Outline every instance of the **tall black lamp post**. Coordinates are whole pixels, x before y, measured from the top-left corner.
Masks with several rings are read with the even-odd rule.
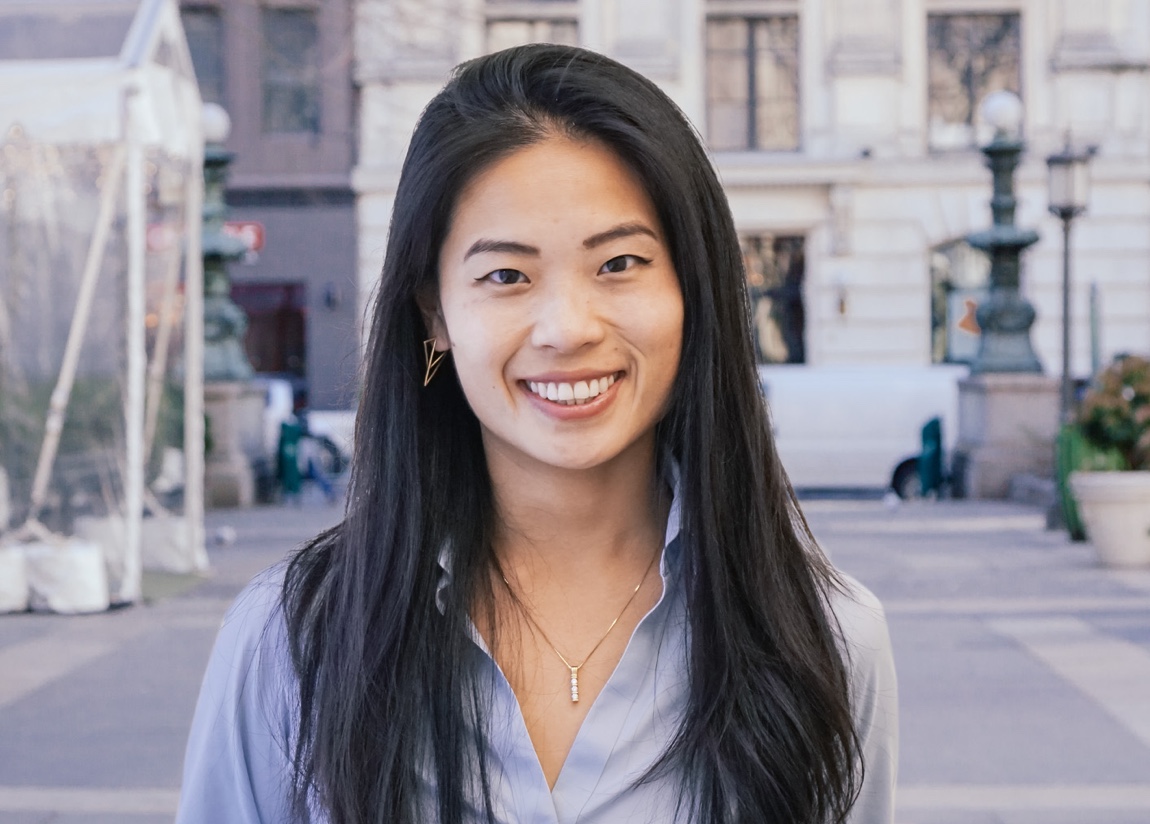
[[[1075,217],[1085,211],[1090,188],[1089,162],[1093,154],[1092,148],[1079,152],[1073,151],[1068,140],[1062,152],[1049,156],[1046,160],[1048,168],[1048,210],[1061,220],[1063,232],[1062,303],[1062,336],[1061,345],[1062,367],[1060,386],[1059,420],[1061,424],[1069,423],[1073,410],[1073,384],[1070,373],[1070,334],[1071,328],[1070,305],[1070,240],[1072,223]]]
[[[997,91],[987,96],[982,103],[983,119],[995,129],[993,140],[981,149],[993,174],[992,228],[968,235],[969,244],[987,252],[991,258],[990,295],[977,309],[976,318],[981,330],[979,351],[971,366],[972,373],[1042,373],[1042,368],[1030,341],[1030,329],[1036,317],[1035,310],[1019,292],[1021,251],[1037,242],[1039,235],[1033,230],[1017,228],[1014,223],[1016,200],[1014,192],[1014,173],[1024,147],[1019,135],[1022,118],[1022,105],[1018,97],[1009,91]]]

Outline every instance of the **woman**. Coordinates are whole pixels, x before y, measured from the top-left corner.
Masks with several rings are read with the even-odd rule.
[[[889,822],[896,748],[895,686],[884,619],[874,597],[833,570],[814,544],[775,452],[755,370],[740,248],[722,188],[689,124],[658,87],[608,58],[567,47],[528,45],[464,64],[421,116],[403,167],[369,342],[346,519],[248,588],[226,620],[209,667],[189,743],[180,821],[481,822]]]

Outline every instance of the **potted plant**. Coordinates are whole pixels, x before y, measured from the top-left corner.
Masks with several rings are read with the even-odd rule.
[[[1123,354],[1099,375],[1085,396],[1077,420],[1077,430],[1090,448],[1084,451],[1078,470],[1070,474],[1070,485],[1090,538],[1104,564],[1115,566],[1150,565],[1150,359]]]

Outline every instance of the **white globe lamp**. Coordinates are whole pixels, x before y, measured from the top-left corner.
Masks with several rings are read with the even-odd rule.
[[[210,102],[204,104],[202,108],[201,123],[205,142],[211,144],[222,144],[226,142],[231,130],[231,120],[226,110],[217,103]]]
[[[983,120],[995,130],[995,138],[1016,138],[1020,136],[1023,117],[1023,107],[1020,98],[1013,92],[1006,90],[1000,90],[991,93],[984,98],[981,107],[981,113]]]

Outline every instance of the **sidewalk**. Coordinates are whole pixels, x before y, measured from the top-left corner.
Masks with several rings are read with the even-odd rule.
[[[804,506],[816,534],[837,565],[861,579],[883,600],[888,614],[900,683],[901,727],[899,822],[903,824],[1142,824],[1150,823],[1150,571],[1116,572],[1097,567],[1090,545],[1070,543],[1063,534],[1044,531],[1044,513],[1015,505],[958,501],[905,505],[892,512],[869,502],[811,502]]]
[[[810,501],[804,505],[816,534],[837,564],[872,588],[886,603],[900,676],[902,739],[899,824],[1147,824],[1150,820],[1150,571],[1118,573],[1096,567],[1089,546],[1069,544],[1061,534],[1044,532],[1041,512],[1017,505],[968,502],[917,503],[889,511],[879,501]],[[340,510],[306,500],[303,506],[217,512],[209,516],[208,533],[234,528],[235,544],[212,547],[213,577],[193,585],[163,576],[150,578],[148,591],[166,596],[150,604],[96,616],[0,615],[0,823],[14,824],[156,824],[170,821],[177,801],[184,741],[203,669],[218,623],[230,600],[249,577],[337,518]]]
[[[209,546],[212,575],[200,581],[150,575],[145,580],[145,598],[158,591],[167,596],[143,605],[98,615],[68,616],[27,614],[0,616],[0,824],[156,824],[172,821],[176,809],[185,741],[208,654],[225,610],[247,580],[319,531],[337,522],[342,511],[306,496],[302,505],[209,512],[206,524],[208,538],[234,531],[234,542]]]

